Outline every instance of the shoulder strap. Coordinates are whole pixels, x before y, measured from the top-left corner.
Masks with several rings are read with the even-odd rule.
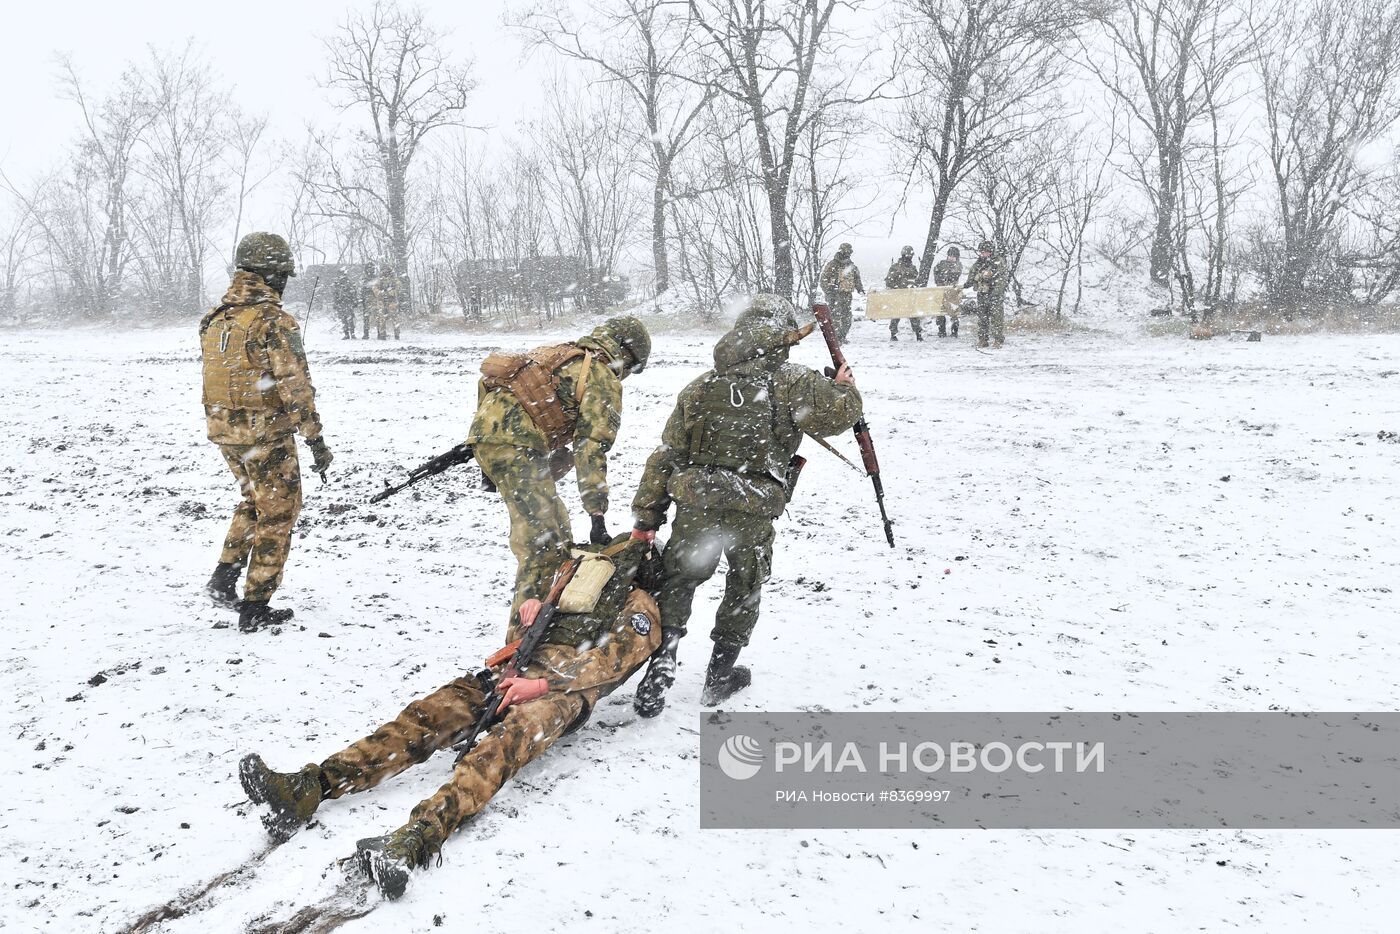
[[[591,351],[585,351],[583,357],[583,367],[576,391],[576,403],[581,405],[591,370],[591,365],[593,358]]]

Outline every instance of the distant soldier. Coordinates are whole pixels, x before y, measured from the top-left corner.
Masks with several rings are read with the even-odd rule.
[[[471,731],[486,705],[491,682],[502,696],[502,717],[457,764],[444,785],[414,808],[403,826],[386,835],[358,841],[356,862],[389,900],[402,897],[414,869],[426,868],[452,833],[486,807],[492,796],[519,770],[550,748],[562,736],[583,727],[598,703],[642,666],[660,642],[660,621],[653,595],[657,582],[654,553],[645,544],[620,538],[613,550],[614,573],[590,612],[556,613],[531,664],[518,674],[504,670],[509,656],[487,659],[489,670],[459,677],[434,692],[409,704],[395,719],[341,751],[291,774],[271,771],[258,755],[247,755],[239,764],[239,777],[246,794],[258,806],[265,829],[276,842],[286,841],[316,813],[323,801],[368,790],[459,741]],[[534,625],[541,605],[532,600],[520,608],[527,625]]]
[[[236,249],[234,278],[220,305],[204,317],[199,329],[203,364],[203,396],[209,439],[216,443],[239,484],[243,499],[236,509],[208,590],[217,603],[239,607],[239,629],[247,632],[292,618],[291,609],[270,609],[268,602],[281,581],[294,525],[301,506],[300,470],[293,434],[300,432],[314,455],[314,469],[324,475],[333,458],[324,441],[300,334],[294,318],[283,310],[280,297],[296,268],[286,239],[274,234],[261,232],[245,235]],[[236,584],[246,565],[248,573],[242,602],[237,600]]]
[[[790,347],[812,332],[812,324],[798,330],[793,304],[775,295],[759,295],[714,348],[714,368],[684,388],[664,429],[661,446],[649,457],[633,506],[635,537],[652,540],[674,501],[677,508],[672,534],[663,556],[666,579],[659,598],[663,622],[663,641],[637,691],[634,707],[642,717],[660,714],[675,676],[678,645],[685,634],[696,588],[714,574],[723,555],[727,562],[726,588],[711,635],[713,646],[701,702],[712,707],[750,684],[749,669],[734,665],[757,623],[762,586],[770,574],[775,519],[784,512],[792,490],[792,459],[805,433],[819,438],[848,431],[862,415],[862,398],[847,367],[832,380],[809,368],[787,362]]]
[[[979,257],[969,270],[966,286],[974,289],[977,297],[978,347],[991,346],[995,348],[1003,347],[1004,340],[1004,298],[1009,278],[1008,272],[1002,259],[995,255],[995,246],[990,240],[983,240],[979,246]]]
[[[913,246],[904,246],[899,259],[891,265],[885,279],[885,286],[890,289],[908,289],[916,286],[919,272],[913,261],[914,251]],[[910,317],[910,323],[917,341],[922,341],[922,319],[918,317]],[[895,318],[890,320],[890,341],[897,341],[899,319]]]
[[[493,353],[482,364],[478,407],[467,438],[479,467],[504,499],[511,522],[510,545],[518,563],[512,612],[526,599],[543,597],[550,575],[568,555],[568,543],[572,541],[570,517],[555,485],[576,465],[581,504],[590,517],[592,541],[608,541],[605,518],[608,507],[607,457],[621,424],[623,378],[644,370],[651,351],[651,337],[640,320],[627,316],[611,319],[575,342],[539,347],[525,354]]]
[[[399,282],[391,267],[386,265],[381,267],[379,276],[371,283],[371,296],[378,340],[386,340],[388,330],[392,328],[394,339],[400,339],[400,322],[401,314]]]
[[[947,250],[946,258],[935,265],[932,272],[934,286],[956,287],[962,275],[963,269],[960,259],[960,251],[955,245]],[[947,319],[951,316],[951,335],[956,338],[959,331],[959,315],[956,309],[949,316],[941,315],[937,316],[938,337],[942,338],[947,336]]]
[[[820,276],[820,284],[831,311],[839,342],[845,344],[852,325],[852,297],[854,292],[865,293],[859,270],[851,260],[853,249],[851,243],[841,243],[833,259],[826,264]]]
[[[342,339],[354,339],[356,317],[361,307],[361,291],[359,285],[345,266],[339,266],[332,288],[333,308],[342,325]]]
[[[360,301],[363,317],[363,328],[362,339],[369,340],[372,318],[376,315],[373,289],[373,285],[377,275],[377,267],[372,263],[363,263],[360,290]]]

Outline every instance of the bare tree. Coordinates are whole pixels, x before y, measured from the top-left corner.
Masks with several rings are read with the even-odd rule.
[[[151,215],[142,219],[147,275],[142,278],[153,305],[162,310],[195,310],[204,304],[203,278],[211,243],[210,233],[228,185],[223,163],[230,122],[237,123],[226,91],[216,87],[211,72],[188,43],[181,51],[168,53],[152,52],[141,79],[156,116],[144,136],[136,170],[151,183],[142,200]]]
[[[1054,316],[1062,318],[1071,275],[1075,281],[1075,292],[1070,314],[1077,314],[1082,304],[1084,261],[1087,233],[1109,193],[1108,177],[1117,133],[1112,119],[1102,144],[1097,140],[1073,140],[1067,148],[1074,154],[1050,179],[1053,210],[1053,238],[1049,242],[1049,249],[1061,266],[1055,301]]]
[[[78,106],[84,131],[70,166],[41,191],[45,196],[43,205],[30,204],[46,235],[48,250],[63,272],[73,299],[88,317],[111,314],[130,256],[129,192],[135,151],[156,113],[134,70],[125,70],[110,93],[102,101],[91,100],[70,58],[60,58],[60,96]]]
[[[617,269],[618,262],[640,218],[637,194],[631,183],[637,167],[633,142],[621,129],[627,117],[620,91],[606,86],[580,94],[557,82],[549,95],[550,102],[542,120],[530,125],[529,135],[549,183],[552,205],[557,219],[556,240],[564,249],[557,251],[577,257],[579,268],[576,294],[584,305],[598,305]]]
[[[550,9],[537,8],[517,21],[536,44],[546,44],[568,58],[589,64],[626,91],[640,113],[651,178],[651,248],[655,290],[659,295],[671,285],[666,226],[675,162],[685,148],[694,141],[702,112],[717,89],[703,78],[695,53],[688,6],[673,0],[609,0],[588,5],[586,17],[569,16],[555,3]]]
[[[1084,21],[1079,3],[1067,0],[901,0],[905,17],[899,40],[912,67],[904,74],[905,93],[895,133],[897,146],[903,158],[909,186],[929,187],[932,200],[926,237],[919,266],[919,282],[926,285],[939,250],[939,237],[954,195],[965,180],[1045,124],[1058,108],[1054,93],[1064,74],[1064,62],[1055,46]]]
[[[1063,185],[1066,168],[1072,161],[1069,143],[1057,127],[1045,127],[1036,134],[1003,151],[997,158],[982,161],[975,179],[975,205],[984,226],[1005,262],[1017,306],[1027,304],[1021,273],[1022,261],[1033,243],[1044,240],[1061,207],[1057,196]]]
[[[235,209],[230,251],[231,259],[242,232],[242,222],[247,200],[252,193],[276,173],[275,159],[259,160],[258,154],[263,145],[263,138],[267,128],[267,115],[235,115],[229,120],[228,171],[234,180],[235,194]]]
[[[1288,313],[1308,307],[1308,287],[1325,283],[1328,256],[1339,242],[1344,214],[1374,178],[1358,155],[1400,119],[1400,7],[1391,0],[1360,0],[1339,6],[1312,0],[1280,27],[1256,23],[1255,34],[1268,134],[1268,154],[1279,221],[1277,245],[1265,253],[1274,260],[1263,265],[1269,299]]]
[[[10,316],[18,313],[20,297],[36,273],[35,264],[41,232],[35,218],[31,199],[16,199],[13,211],[0,227],[0,316]]]
[[[1152,201],[1154,222],[1149,255],[1149,280],[1165,287],[1171,281],[1187,136],[1208,112],[1211,87],[1217,87],[1246,61],[1250,52],[1242,15],[1229,12],[1233,0],[1120,0],[1095,14],[1110,54],[1079,37],[1080,62],[1096,76],[1108,92],[1126,106],[1129,114],[1147,132],[1147,147],[1135,151],[1137,171],[1133,175]],[[1210,56],[1200,55],[1198,49],[1211,48]]]
[[[841,61],[846,37],[831,25],[837,9],[851,14],[863,8],[862,0],[688,0],[692,18],[702,37],[702,50],[710,60],[720,92],[737,105],[735,109],[753,135],[757,158],[757,173],[767,204],[769,246],[772,250],[773,290],[786,296],[795,294],[793,249],[788,210],[800,142],[808,126],[837,112],[870,102],[880,96],[889,82],[877,80],[870,89],[857,89],[857,75],[865,69],[860,64]]]
[[[354,183],[383,205],[391,262],[401,275],[409,268],[412,228],[409,214],[408,191],[411,169],[426,137],[442,127],[458,124],[475,84],[469,68],[448,63],[440,34],[428,24],[420,9],[403,9],[391,0],[377,0],[367,13],[351,12],[336,34],[326,41],[331,60],[324,86],[336,93],[344,110],[359,108],[369,124],[361,136],[370,149],[377,179],[357,178]],[[349,180],[342,174],[332,182]]]

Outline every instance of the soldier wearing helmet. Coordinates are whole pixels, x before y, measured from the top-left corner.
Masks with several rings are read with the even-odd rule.
[[[974,289],[977,297],[978,346],[1000,348],[1004,341],[1004,298],[1009,279],[1008,271],[1002,258],[997,255],[994,243],[985,239],[979,246],[979,257],[969,270],[966,286]]]
[[[885,286],[890,289],[904,289],[913,288],[917,285],[918,271],[913,261],[914,251],[913,246],[905,246],[901,252],[900,258],[890,266],[885,279]],[[922,341],[922,318],[910,317],[910,324],[917,341]],[[895,318],[890,320],[890,341],[898,340],[899,319]]]
[[[826,264],[820,276],[820,284],[830,308],[838,339],[843,345],[846,341],[852,324],[852,297],[854,292],[865,293],[859,268],[851,261],[853,250],[851,243],[841,243],[833,259]]]
[[[203,365],[203,396],[209,440],[217,443],[244,496],[237,508],[207,590],[216,602],[239,609],[239,628],[245,633],[292,618],[291,609],[272,609],[268,602],[281,582],[293,527],[301,506],[300,470],[293,435],[300,432],[314,455],[314,469],[323,474],[333,459],[325,443],[299,331],[294,318],[283,310],[281,296],[296,267],[287,240],[276,234],[259,232],[246,235],[236,249],[234,278],[220,305],[203,317],[199,330]],[[237,581],[247,567],[243,600],[237,598]]]
[[[963,271],[958,247],[950,246],[946,253],[946,258],[935,265],[932,271],[933,285],[943,287],[956,287]],[[951,335],[956,338],[959,330],[959,320],[958,307],[953,305],[951,315],[937,315],[938,336],[942,338],[948,336],[947,321],[951,317]]]
[[[590,517],[592,542],[608,541],[605,517],[609,504],[607,457],[621,424],[622,380],[645,369],[651,350],[651,338],[643,323],[633,316],[615,317],[574,342],[540,347],[526,353],[492,353],[482,364],[478,407],[467,439],[487,481],[501,494],[510,516],[510,544],[518,563],[511,619],[522,601],[544,597],[550,575],[568,556],[572,538],[570,518],[555,484],[576,466],[581,504]]]

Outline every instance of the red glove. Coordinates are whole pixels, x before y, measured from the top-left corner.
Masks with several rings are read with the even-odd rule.
[[[502,700],[499,708],[503,710],[513,704],[527,702],[543,696],[549,691],[548,680],[543,678],[533,679],[514,677],[504,678],[500,683],[498,688],[502,693]]]
[[[533,625],[542,607],[542,603],[539,599],[531,598],[525,601],[519,606],[518,611],[519,618],[522,626],[528,628]]]
[[[631,533],[631,539],[635,540],[644,541],[648,543],[654,543],[657,532],[654,530],[645,530],[638,528],[634,528]]]

